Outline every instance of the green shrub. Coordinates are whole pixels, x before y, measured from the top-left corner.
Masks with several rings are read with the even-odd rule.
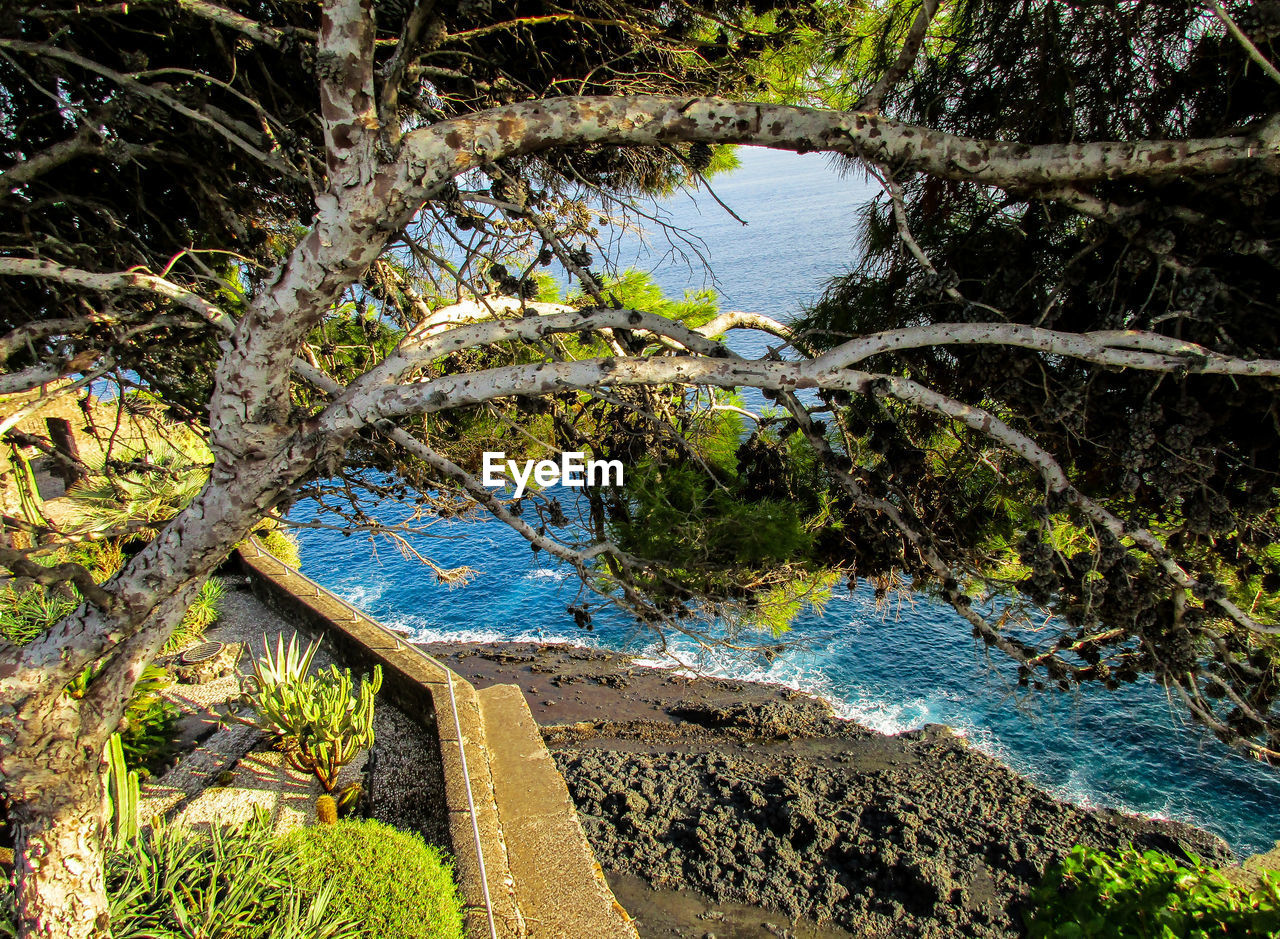
[[[1231,882],[1220,871],[1195,861],[1181,862],[1160,852],[1127,850],[1117,854],[1079,846],[1047,875],[1043,884],[1032,893],[1033,909],[1027,917],[1029,939],[1206,939],[1229,936],[1239,939],[1262,939],[1280,934],[1280,873],[1269,873],[1254,890]]]
[[[138,772],[127,767],[119,733],[113,733],[109,739],[107,750],[107,769],[105,781],[112,844],[122,846],[139,835],[140,778]]]
[[[170,673],[162,666],[151,664],[144,669],[125,711],[120,731],[122,745],[126,763],[130,768],[144,771],[144,778],[154,773],[163,762],[171,756],[178,736],[177,722],[182,713],[181,708],[161,693],[173,682]]]
[[[219,617],[221,603],[225,594],[224,582],[216,578],[210,578],[205,581],[181,622],[161,649],[162,654],[171,654],[177,652],[196,639],[203,637],[205,632]]]
[[[0,637],[20,645],[30,642],[65,616],[74,611],[81,601],[78,590],[68,584],[62,590],[52,590],[41,585],[17,586],[9,580],[0,589]],[[102,582],[116,572],[123,562],[123,552],[117,541],[89,541],[61,548],[33,558],[36,563],[50,567],[65,562],[73,562],[85,567],[96,582]]]
[[[298,569],[300,565],[300,555],[298,543],[294,535],[290,532],[274,524],[270,524],[253,532],[263,547],[273,556],[291,568]]]
[[[182,712],[178,706],[163,695],[163,691],[172,684],[172,677],[165,667],[154,663],[145,667],[127,704],[119,730],[125,759],[129,768],[140,770],[144,779],[149,777],[171,754],[178,736],[177,721]],[[101,670],[91,665],[85,668],[65,689],[71,698],[82,698],[87,692],[93,679]]]
[[[219,937],[223,939],[354,939],[368,933],[334,909],[331,890],[322,885],[302,888],[293,881],[300,859],[275,840],[264,812],[247,825],[227,828],[213,827],[207,832],[183,826],[155,825],[109,858],[107,876],[113,939],[185,939],[189,937]]]
[[[16,916],[11,883],[6,879],[0,881],[0,937],[7,939],[17,939]]]
[[[41,586],[22,588],[6,585],[0,592],[0,636],[18,645],[23,645],[33,640],[78,606],[78,599],[54,593]]]
[[[451,865],[443,859],[440,850],[426,844],[419,835],[407,833],[372,820],[341,820],[334,824],[298,829],[286,836],[285,847],[301,859],[296,883],[306,891],[332,883],[336,889],[329,906],[332,913],[362,924],[372,936],[396,937],[400,939],[463,939],[461,905],[453,880]]]
[[[129,538],[149,540],[196,496],[207,481],[211,463],[207,449],[202,442],[190,437],[180,442],[175,435],[168,438],[153,438],[137,451],[129,465],[107,474],[105,456],[90,464],[91,474],[67,491],[68,521],[81,532],[97,534],[120,533],[129,529]],[[128,449],[117,448],[112,457],[118,464],[130,455]]]
[[[203,831],[184,826],[157,824],[109,855],[106,874],[112,936],[117,939],[373,939],[378,934],[343,916],[334,903],[333,889],[324,885],[300,886],[293,881],[301,858],[275,839],[265,813],[260,813],[248,825]],[[12,898],[9,885],[0,885],[0,936],[15,935],[12,926]]]

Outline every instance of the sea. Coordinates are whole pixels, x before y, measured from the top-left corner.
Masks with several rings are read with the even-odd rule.
[[[1159,684],[1143,680],[1111,693],[1102,688],[1028,693],[1016,687],[1013,663],[974,641],[968,624],[946,605],[926,596],[898,592],[878,601],[868,583],[837,589],[823,610],[802,613],[783,637],[738,635],[736,644],[768,647],[761,651],[733,651],[724,644],[679,634],[657,635],[609,603],[596,610],[590,631],[577,627],[566,606],[600,599],[584,590],[571,568],[537,552],[502,522],[483,520],[434,519],[413,546],[443,568],[470,566],[475,576],[464,587],[439,584],[430,569],[386,542],[319,528],[298,530],[303,571],[362,610],[420,641],[510,641],[565,642],[629,652],[645,665],[682,667],[701,674],[777,683],[821,695],[841,715],[891,735],[933,723],[951,726],[974,746],[1008,764],[1060,798],[1079,804],[1189,822],[1221,835],[1240,856],[1270,850],[1280,838],[1280,771],[1247,760],[1195,726]],[[682,192],[645,209],[669,227],[644,219],[645,232],[623,231],[609,245],[616,266],[648,269],[670,297],[709,287],[717,291],[722,309],[749,310],[786,320],[820,296],[826,281],[854,266],[864,208],[879,190],[862,176],[843,173],[824,157],[741,148],[739,170],[712,179],[715,194]],[[729,343],[743,355],[763,354],[769,342],[735,335]],[[292,510],[297,521],[313,519],[316,507],[303,502]],[[385,522],[401,520],[388,507]]]

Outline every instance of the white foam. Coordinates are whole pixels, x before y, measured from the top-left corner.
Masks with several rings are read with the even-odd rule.
[[[1172,797],[1153,811],[1134,810],[1113,792],[1101,791],[1077,769],[1051,779],[1008,750],[990,728],[964,720],[964,698],[953,693],[906,698],[894,697],[871,688],[843,685],[836,689],[829,675],[817,664],[808,665],[786,652],[766,663],[759,655],[722,648],[708,649],[675,641],[660,650],[654,647],[632,659],[636,666],[667,669],[691,677],[702,676],[771,685],[812,694],[829,702],[835,714],[886,735],[897,735],[933,723],[946,724],[975,750],[1000,762],[1028,778],[1057,799],[1088,809],[1110,808],[1132,815],[1165,820],[1173,819],[1203,825],[1186,806],[1174,805]],[[599,641],[587,640],[582,633],[567,634],[536,628],[462,627],[440,623],[420,614],[404,613],[383,618],[387,626],[405,631],[413,643],[467,643],[480,644],[519,642],[568,645],[585,648],[599,647]],[[342,597],[356,607],[374,606],[385,590],[383,584],[371,583],[341,588]],[[559,581],[573,575],[571,570],[540,568],[524,573],[524,579]],[[855,625],[866,628],[869,624],[864,621]]]
[[[355,584],[338,588],[335,592],[344,600],[351,605],[359,609],[364,609],[375,604],[381,597],[385,589],[385,582],[376,582]]]
[[[829,678],[820,670],[807,668],[794,660],[781,656],[766,664],[760,662],[759,656],[724,649],[682,648],[678,645],[669,645],[665,651],[650,650],[650,654],[636,657],[634,663],[639,666],[668,669],[689,677],[702,676],[773,685],[812,694],[827,701],[839,718],[858,719],[846,701],[833,691]]]
[[[556,581],[561,581],[567,579],[575,573],[571,570],[565,569],[556,570],[558,569],[539,568],[528,572],[524,575],[524,579],[533,580],[544,579]]]
[[[551,632],[536,628],[515,632],[483,627],[456,627],[407,622],[412,616],[395,620],[385,620],[386,625],[405,629],[413,643],[462,643],[481,644],[522,642],[546,644],[563,644],[581,647],[590,647],[580,637]]]

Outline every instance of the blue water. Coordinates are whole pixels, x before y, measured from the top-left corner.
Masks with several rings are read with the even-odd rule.
[[[661,652],[654,636],[613,608],[597,612],[592,633],[576,629],[564,606],[588,598],[568,568],[532,552],[525,541],[497,521],[438,522],[416,547],[443,567],[469,565],[479,572],[469,585],[452,589],[439,585],[419,562],[406,560],[394,547],[322,530],[300,530],[304,572],[376,617],[412,631],[418,639],[571,641],[639,653],[655,664],[686,663],[706,673],[778,682],[824,695],[840,714],[889,733],[937,722],[955,727],[977,745],[1068,800],[1192,822],[1218,833],[1240,854],[1268,850],[1280,836],[1280,772],[1246,761],[1188,722],[1152,682],[1124,686],[1121,691],[1045,692],[1026,699],[1014,695],[1012,663],[975,645],[968,625],[946,605],[918,596],[878,607],[865,583],[848,597],[839,590],[822,615],[803,614],[787,636],[787,648],[767,663],[760,655],[703,649],[686,637],[668,636]],[[823,279],[850,266],[857,229],[857,207],[875,193],[859,180],[840,179],[820,157],[745,150],[742,170],[717,183],[717,193],[751,224],[745,228],[707,200],[676,196],[661,207],[672,221],[701,236],[718,280],[714,284],[699,266],[667,257],[667,239],[656,235],[650,256],[632,236],[617,245],[622,265],[657,266],[657,279],[669,292],[715,285],[725,306],[786,317],[820,292]],[[738,340],[738,351],[749,354],[760,347]],[[304,504],[294,511],[299,520],[310,516]]]

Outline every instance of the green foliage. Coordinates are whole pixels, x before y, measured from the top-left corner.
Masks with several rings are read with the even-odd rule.
[[[731,621],[779,635],[804,608],[824,604],[837,577],[821,560],[815,526],[826,517],[823,511],[812,512],[803,500],[783,498],[756,490],[747,475],[736,477],[711,473],[696,463],[671,462],[663,465],[647,461],[629,471],[624,502],[611,514],[608,524],[611,537],[629,553],[653,563],[653,573],[636,576],[652,596],[668,596],[666,611],[683,616],[680,590],[665,595],[673,580],[717,604],[717,612]]]
[[[127,764],[132,768],[141,770],[149,775],[171,754],[176,734],[176,722],[182,710],[162,693],[172,684],[172,677],[164,667],[153,664],[144,669],[125,710],[120,732],[121,743]]]
[[[78,604],[78,599],[53,592],[39,586],[23,588],[15,587],[10,580],[0,591],[0,637],[20,645],[31,641],[63,617],[72,612]]]
[[[811,541],[793,503],[780,500],[745,501],[735,497],[732,491],[691,466],[637,466],[627,477],[627,492],[631,502],[629,516],[614,523],[619,542],[642,556],[668,559],[676,566],[710,571],[733,563],[757,564],[788,559],[803,551]]]
[[[160,665],[152,664],[145,667],[124,712],[119,733],[127,765],[148,775],[170,754],[175,736],[175,723],[181,712],[179,707],[162,694],[173,682],[167,669]],[[101,669],[89,666],[67,686],[66,693],[73,698],[82,698]]]
[[[7,939],[18,939],[16,923],[16,909],[12,885],[7,878],[0,882],[0,937]]]
[[[375,309],[348,303],[338,307],[310,334],[309,341],[328,374],[343,382],[350,381],[375,363],[386,357],[403,335],[403,331],[393,327],[380,317]]]
[[[158,528],[185,507],[204,486],[209,473],[208,452],[200,441],[190,438],[178,441],[176,437],[161,436],[147,438],[137,453],[113,451],[110,468],[106,462],[99,463],[94,474],[69,489],[67,495],[70,505],[69,520],[81,533],[96,534],[128,530],[131,537],[153,538]]]
[[[360,807],[364,794],[364,788],[362,783],[358,781],[352,781],[345,786],[336,794],[336,809],[338,814],[344,817],[350,816],[356,813]]]
[[[16,444],[9,444],[9,462],[12,469],[12,480],[18,496],[19,508],[24,519],[28,522],[38,525],[47,525],[48,521],[44,516],[42,509],[43,502],[30,464]]]
[[[173,654],[204,635],[205,631],[217,620],[220,614],[220,606],[225,593],[225,586],[221,580],[211,577],[203,583],[197,595],[178,626],[161,649],[161,654]]]
[[[331,666],[312,675],[306,674],[318,646],[318,642],[299,652],[296,633],[286,647],[281,634],[274,655],[264,639],[264,655],[254,663],[253,690],[248,694],[256,716],[256,725],[278,737],[285,746],[286,757],[296,769],[315,773],[327,793],[334,790],[339,770],[353,759],[361,749],[371,746],[374,740],[373,719],[374,697],[381,686],[381,668],[376,666],[371,680],[362,678],[358,695],[353,696],[354,684],[350,671]]]
[[[1127,850],[1117,854],[1079,846],[1051,872],[1033,894],[1034,909],[1027,917],[1030,939],[1209,939],[1223,935],[1244,939],[1262,939],[1280,934],[1280,873],[1267,872],[1260,885],[1252,889],[1235,884],[1220,871],[1196,862],[1181,862],[1160,852]]]
[[[20,585],[9,579],[0,588],[0,637],[20,645],[31,641],[76,608],[81,601],[78,592],[69,584],[53,589],[34,584]],[[123,562],[122,548],[116,540],[88,541],[71,545],[32,559],[43,566],[52,566],[66,562],[74,562],[86,568],[95,581],[101,582],[116,572]]]
[[[263,655],[256,660],[254,666],[254,678],[260,692],[264,693],[275,687],[296,685],[305,677],[320,644],[319,639],[308,645],[304,651],[298,647],[298,635],[294,633],[286,646],[282,633],[277,638],[277,644],[274,653],[267,644],[265,634]]]
[[[453,881],[452,870],[437,848],[427,845],[418,834],[402,832],[374,820],[342,820],[334,824],[294,830],[284,844],[301,859],[296,881],[303,890],[313,890],[325,884],[333,884],[332,913],[362,923],[371,936],[396,937],[400,939],[461,939],[463,932],[460,902]]]
[[[127,842],[137,837],[139,832],[139,810],[140,790],[138,772],[127,769],[120,733],[111,734],[107,749],[107,772],[105,780],[108,800],[110,821],[113,840],[117,847],[122,847]]]
[[[622,306],[659,315],[695,328],[711,320],[718,313],[718,298],[714,291],[707,289],[686,291],[683,300],[673,300],[666,297],[650,273],[629,267],[616,277],[602,278],[601,293],[616,299]],[[585,303],[590,298],[579,292],[574,292],[564,301],[570,303]]]
[[[333,885],[301,885],[294,880],[303,858],[275,838],[267,815],[259,811],[248,825],[225,828],[214,825],[207,831],[159,822],[116,842],[107,855],[106,876],[112,935],[117,939],[374,939],[377,935],[335,909]],[[18,937],[12,885],[0,882],[0,937]]]
[[[261,545],[274,557],[290,567],[295,569],[299,568],[301,563],[298,543],[296,538],[287,530],[275,524],[269,524],[257,529],[254,533]]]
[[[1005,637],[1021,650],[1020,683],[1069,689],[1089,680],[1111,687],[1146,674],[1176,690],[1219,738],[1268,759],[1280,750],[1275,643],[1223,614],[1225,598],[1267,628],[1280,622],[1280,569],[1268,555],[1280,536],[1280,434],[1259,416],[1275,409],[1274,388],[1207,375],[1094,367],[1073,357],[1005,347],[921,347],[878,354],[861,365],[873,373],[905,377],[952,399],[983,408],[1051,454],[1078,492],[1120,519],[1128,531],[1149,530],[1196,586],[1181,589],[1159,561],[1129,539],[1113,537],[1068,501],[1046,496],[1044,480],[981,430],[931,417],[886,396],[831,396],[851,437],[860,484],[869,496],[893,504],[953,576],[937,576],[919,563],[920,550],[898,538],[854,557],[860,577],[904,575],[959,603],[989,591],[1008,600]],[[901,204],[886,198],[867,204],[857,268],[831,284],[825,296],[796,327],[819,353],[847,336],[944,323],[1016,323],[1065,331],[1147,330],[1223,353],[1269,358],[1280,349],[1269,226],[1280,188],[1266,175],[1223,189],[1207,178],[1182,179],[1176,192],[1155,181],[1097,183],[1089,192],[1100,204],[1150,207],[1122,221],[1025,190],[1004,190],[901,172]],[[886,116],[974,137],[1042,143],[1082,140],[1180,139],[1260,126],[1280,108],[1280,87],[1257,69],[1237,41],[1198,5],[1149,2],[1101,5],[1005,0],[943,3],[920,57],[882,101]],[[846,31],[818,30],[795,71],[803,88],[847,75],[831,103],[855,101],[894,58],[919,4],[915,1],[852,9]],[[1224,4],[1224,9],[1259,25],[1253,4]],[[905,253],[901,229],[908,229],[928,268]],[[847,525],[885,530],[885,520],[868,513]],[[1256,25],[1263,55],[1273,56],[1275,37]],[[1020,629],[1048,612],[1049,629]],[[834,4],[822,4],[835,23],[843,16]]]
[[[839,572],[823,570],[814,573],[798,572],[795,576],[753,597],[749,610],[745,618],[745,623],[753,628],[767,631],[776,637],[787,631],[796,617],[809,608],[820,614],[830,599],[832,588],[843,578]]]
[[[341,914],[332,903],[333,887],[321,884],[302,886],[294,881],[301,858],[274,839],[266,813],[260,813],[247,825],[230,828],[213,826],[207,832],[157,822],[108,858],[107,877],[112,933],[115,939],[352,939],[371,934]]]
[[[168,672],[160,666],[150,665],[144,669],[126,708],[120,734],[126,761],[131,768],[149,772],[168,755],[172,744],[175,721],[180,709],[161,694],[171,682]],[[80,602],[79,594],[69,585],[58,591],[37,585],[19,587],[10,582],[0,589],[0,636],[18,644],[30,642],[76,608]],[[38,559],[39,563],[50,564],[72,561],[86,567],[95,580],[104,580],[118,569],[123,559],[119,542],[112,540],[101,542],[83,542]],[[99,670],[90,665],[67,685],[66,693],[74,698],[82,698]],[[218,583],[208,596],[220,591]]]

